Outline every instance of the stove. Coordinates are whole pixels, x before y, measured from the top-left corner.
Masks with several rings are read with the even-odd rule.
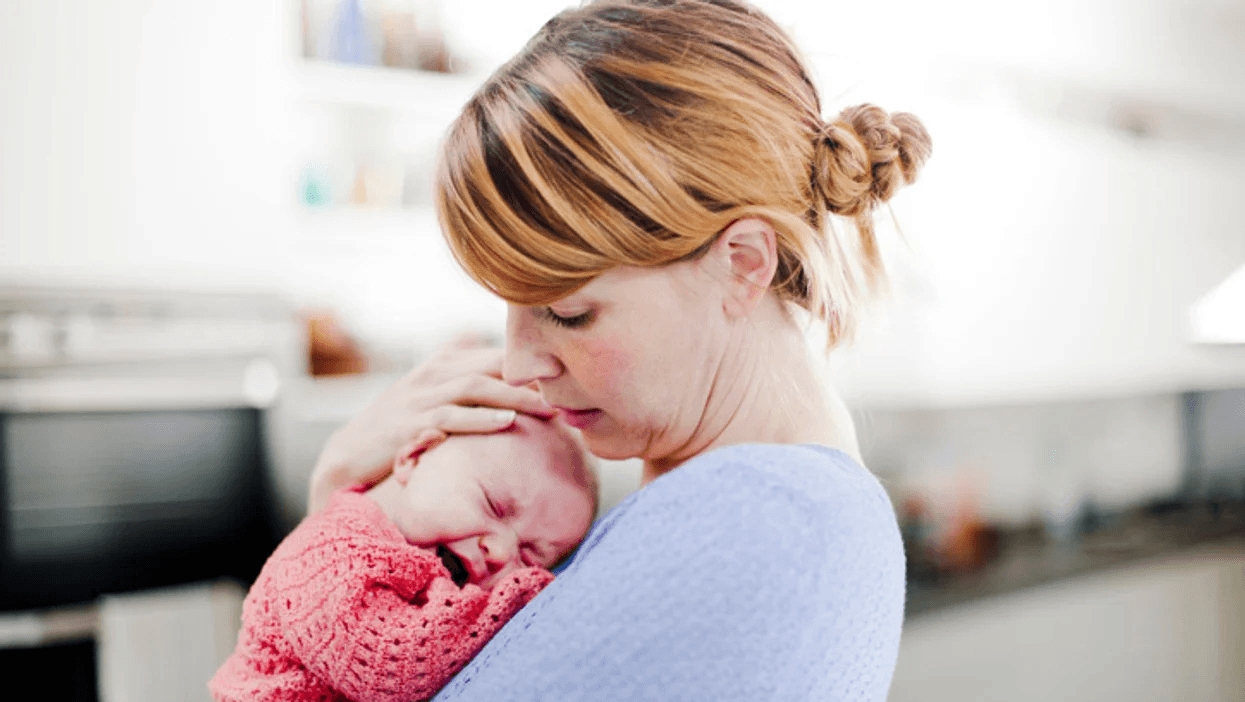
[[[286,378],[303,371],[302,339],[295,315],[280,298],[268,294],[71,289],[0,288],[0,610],[13,614],[29,611],[50,612],[92,601],[103,595],[224,577],[250,581],[277,540],[265,431],[268,410],[278,401]]]

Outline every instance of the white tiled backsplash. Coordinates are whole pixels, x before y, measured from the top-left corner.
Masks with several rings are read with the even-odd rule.
[[[936,501],[956,492],[972,492],[979,514],[995,524],[1018,525],[1040,519],[1053,502],[1076,499],[1106,510],[1120,509],[1178,492],[1183,480],[1183,459],[1181,397],[1174,394],[1027,405],[942,409],[868,409],[855,412],[865,462],[897,499],[912,493],[928,494]]]

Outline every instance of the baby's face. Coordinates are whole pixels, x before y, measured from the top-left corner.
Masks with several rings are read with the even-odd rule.
[[[521,414],[513,430],[488,435],[456,435],[416,457],[414,466],[402,471],[403,456],[399,456],[394,474],[406,476],[399,497],[386,511],[410,543],[436,549],[460,586],[468,581],[486,589],[512,570],[529,566],[551,567],[574,548],[587,532],[593,516],[593,502],[586,488],[575,482],[565,464],[567,448],[551,427]]]

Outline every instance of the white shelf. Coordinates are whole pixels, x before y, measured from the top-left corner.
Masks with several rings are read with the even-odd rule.
[[[346,237],[370,239],[389,237],[434,237],[440,235],[435,210],[431,205],[409,208],[354,206],[341,205],[313,208],[301,207],[297,223],[306,236],[314,238],[338,239]]]
[[[306,61],[296,69],[297,95],[305,102],[324,105],[365,109],[433,119],[452,119],[484,80],[485,76],[470,74],[450,74],[372,66],[361,66],[323,61]]]
[[[1245,345],[1245,264],[1237,269],[1211,291],[1195,302],[1190,311],[1191,334],[1193,342],[1203,344]]]

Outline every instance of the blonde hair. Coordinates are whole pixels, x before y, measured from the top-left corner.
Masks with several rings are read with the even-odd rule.
[[[729,223],[748,216],[766,219],[776,230],[779,264],[771,289],[827,323],[830,346],[851,335],[862,305],[884,277],[870,212],[916,176],[930,152],[930,139],[917,117],[865,105],[849,108],[828,123],[821,120],[818,94],[789,37],[760,11],[736,0],[602,0],[558,14],[478,90],[449,131],[437,170],[436,201],[441,226],[454,256],[473,278],[511,303],[542,306],[571,294],[598,275],[616,266],[658,266],[700,257]],[[855,238],[828,224],[828,212],[853,219]]]

